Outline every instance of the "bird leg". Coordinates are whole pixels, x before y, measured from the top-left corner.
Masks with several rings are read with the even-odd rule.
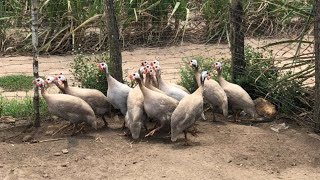
[[[78,128],[78,124],[75,124],[74,129],[75,132],[73,132],[73,136],[74,135],[80,132],[84,132],[85,126],[87,124],[84,123],[79,124],[82,126],[79,128],[79,130],[77,130]]]
[[[238,121],[239,115],[241,111],[237,110],[236,110],[233,115],[234,117],[234,122],[238,122],[239,120]]]
[[[108,123],[105,118],[103,114],[102,117],[102,118],[104,122],[104,127],[108,127]]]
[[[69,125],[65,125],[60,128],[55,132],[51,135],[54,136],[56,134],[69,127],[73,124],[71,123],[67,124]]]
[[[122,130],[124,130],[126,128],[125,123],[125,121],[124,121],[122,126],[121,129]]]
[[[212,108],[212,121],[215,122],[216,121],[214,108]]]
[[[200,132],[198,131],[197,130],[195,126],[192,127],[195,127],[191,130],[185,131],[191,134],[192,136],[197,137],[198,137],[197,132]]]
[[[191,145],[187,137],[187,131],[186,130],[182,132],[184,132],[185,141],[184,145],[186,146],[190,146]]]

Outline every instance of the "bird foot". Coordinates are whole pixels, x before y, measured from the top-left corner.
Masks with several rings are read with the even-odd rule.
[[[197,137],[198,137],[197,132],[199,132],[195,129],[194,129],[190,131],[188,131],[192,136]]]

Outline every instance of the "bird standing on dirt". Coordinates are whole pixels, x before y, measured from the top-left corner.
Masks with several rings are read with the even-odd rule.
[[[108,69],[108,65],[105,63],[98,63],[97,65],[100,71],[104,73],[105,73],[107,80],[108,85],[107,94],[107,99],[110,104],[116,109],[119,109],[124,116],[126,115],[127,109],[127,100],[129,92],[133,89],[129,87],[129,86],[118,81],[112,77],[109,73]],[[125,123],[124,121],[122,128],[123,130],[125,127]]]
[[[149,118],[151,118],[157,120],[160,125],[160,126],[156,128],[149,132],[146,136],[152,136],[155,132],[159,130],[166,125],[170,125],[170,122],[172,113],[178,104],[178,101],[173,98],[162,93],[157,92],[145,87],[139,74],[140,73],[134,73],[130,75],[130,79],[138,82],[140,88],[144,98],[144,107],[145,111]]]
[[[204,101],[209,103],[212,109],[213,117],[213,121],[215,121],[215,117],[214,113],[218,111],[216,110],[221,110],[222,114],[226,117],[228,116],[228,101],[227,96],[225,92],[221,86],[220,87],[219,83],[212,79],[211,79],[204,81],[204,88],[203,86],[204,91],[203,93],[204,97]],[[189,65],[193,68],[195,76],[196,81],[199,88],[201,85],[201,81],[198,63],[197,60],[191,60]]]
[[[137,85],[130,91],[128,96],[127,103],[127,110],[125,118],[126,127],[130,130],[132,138],[134,139],[138,139],[140,135],[141,128],[143,125],[147,129],[145,124],[147,119],[147,116],[144,110],[144,99],[143,95],[139,86]],[[144,67],[142,66],[139,70],[140,77],[143,77]]]
[[[45,84],[48,84],[41,78],[37,78],[33,81],[33,85],[34,84],[40,88],[42,96],[45,100],[47,104],[49,112],[54,115],[64,119],[70,121],[70,124],[74,124],[74,126],[72,134],[73,135],[75,134],[78,127],[78,124],[84,122],[90,125],[95,129],[97,129],[97,125],[96,118],[94,112],[90,106],[90,105],[80,98],[73,96],[65,94],[48,94],[45,89]]]
[[[234,121],[238,120],[239,113],[243,110],[247,113],[249,113],[254,120],[256,120],[258,115],[257,114],[255,107],[255,105],[252,99],[248,93],[240,86],[236,84],[226,81],[222,76],[222,64],[219,62],[217,62],[212,65],[216,70],[218,74],[217,76],[219,84],[222,87],[226,94],[228,99],[228,103],[232,110],[234,114]]]
[[[75,87],[70,87],[66,78],[66,77],[61,74],[57,76],[56,75],[55,80],[59,82],[56,83],[62,82],[64,86],[62,88],[65,93],[74,96],[78,97],[82,99],[88,103],[94,111],[97,116],[101,116],[104,122],[106,128],[108,124],[104,116],[106,115],[109,110],[109,103],[106,96],[100,91],[96,89],[83,88]]]
[[[185,137],[185,144],[188,145],[187,132],[189,128],[193,126],[196,120],[200,117],[202,112],[203,112],[203,99],[204,83],[205,79],[210,79],[210,76],[207,71],[203,71],[200,78],[201,85],[199,87],[195,92],[189,95],[184,97],[179,103],[175,110],[173,112],[171,118],[171,141],[175,142],[177,140],[177,136],[182,132],[184,133]]]

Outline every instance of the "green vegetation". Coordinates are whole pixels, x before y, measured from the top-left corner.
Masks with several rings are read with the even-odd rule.
[[[0,97],[0,117],[3,116],[11,116],[15,118],[32,119],[34,116],[33,102],[31,97],[24,97],[20,99],[16,98],[11,99],[1,96]],[[48,116],[48,112],[46,102],[41,97],[40,102],[40,112],[41,118]]]
[[[32,82],[33,78],[32,76],[20,75],[7,75],[9,76],[4,76],[0,77],[0,87],[6,91],[28,91],[32,89],[33,87],[33,86]]]
[[[243,76],[236,81],[235,83],[243,87],[250,95],[254,99],[258,97],[264,97],[277,106],[282,113],[287,113],[298,112],[306,109],[311,110],[310,102],[306,100],[307,95],[305,87],[302,85],[303,81],[293,77],[297,76],[301,72],[293,73],[291,70],[284,73],[279,72],[277,68],[274,66],[274,62],[271,54],[266,57],[251,47],[245,47],[246,69]],[[211,64],[218,61],[223,62],[223,77],[230,82],[231,77],[230,60],[216,59],[208,59],[200,57],[192,57],[198,61],[199,69],[200,71],[204,70],[208,70],[212,72]],[[189,64],[190,59],[185,59],[186,64],[180,68],[181,81],[178,83],[186,87],[192,93],[197,87],[194,77],[194,73]]]
[[[124,46],[132,44],[146,44],[157,45],[169,42],[186,40],[215,42],[217,40],[221,40],[226,41],[229,35],[229,1],[225,0],[203,0],[205,1],[169,0],[120,0],[115,2],[115,6],[122,40]],[[39,0],[39,17],[41,20],[41,25],[39,31],[39,38],[40,52],[50,52],[61,53],[81,47],[86,52],[98,51],[107,49],[106,43],[107,39],[107,34],[105,18],[103,18],[104,8],[104,0],[94,0],[90,1],[80,0],[71,1],[67,0]],[[308,31],[313,27],[312,18],[313,0],[243,0],[244,18],[244,30],[248,36],[298,35],[303,31]],[[0,44],[0,52],[5,52],[13,49],[29,51],[32,49],[31,42],[31,37],[29,29],[30,21],[30,7],[31,3],[26,3],[22,0],[9,0],[0,2],[0,36],[3,41]]]
[[[109,65],[110,64],[109,57],[107,53],[102,53],[104,54],[93,56],[88,56],[81,54],[76,55],[73,62],[71,64],[71,71],[75,78],[75,80],[81,83],[81,87],[97,89],[106,94],[107,92],[106,75],[99,71],[99,70],[96,63],[105,62]],[[109,66],[109,71],[110,71],[114,68],[110,67]]]

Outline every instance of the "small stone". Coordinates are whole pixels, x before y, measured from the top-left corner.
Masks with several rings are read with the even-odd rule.
[[[65,163],[60,166],[62,167],[67,167],[68,165],[69,164]]]
[[[45,134],[46,136],[50,136],[53,135],[54,131],[50,130],[46,131]]]
[[[59,152],[55,153],[54,152],[54,156],[61,156],[61,153]]]
[[[49,175],[47,174],[43,174],[44,179],[45,178],[49,177]]]
[[[165,178],[166,176],[167,175],[162,175],[162,178]]]
[[[248,157],[246,156],[242,159],[247,160],[248,160]]]
[[[136,164],[138,162],[134,161],[133,164]]]
[[[69,150],[68,152],[68,149],[63,149],[62,152],[64,154],[68,154]]]
[[[0,164],[0,168],[3,168],[5,166],[1,165]]]
[[[292,166],[297,166],[297,164],[296,163],[292,163]]]
[[[233,161],[231,159],[227,161],[227,163],[231,163]]]
[[[27,135],[23,137],[22,141],[24,142],[28,142],[32,140],[32,136],[31,135]]]

